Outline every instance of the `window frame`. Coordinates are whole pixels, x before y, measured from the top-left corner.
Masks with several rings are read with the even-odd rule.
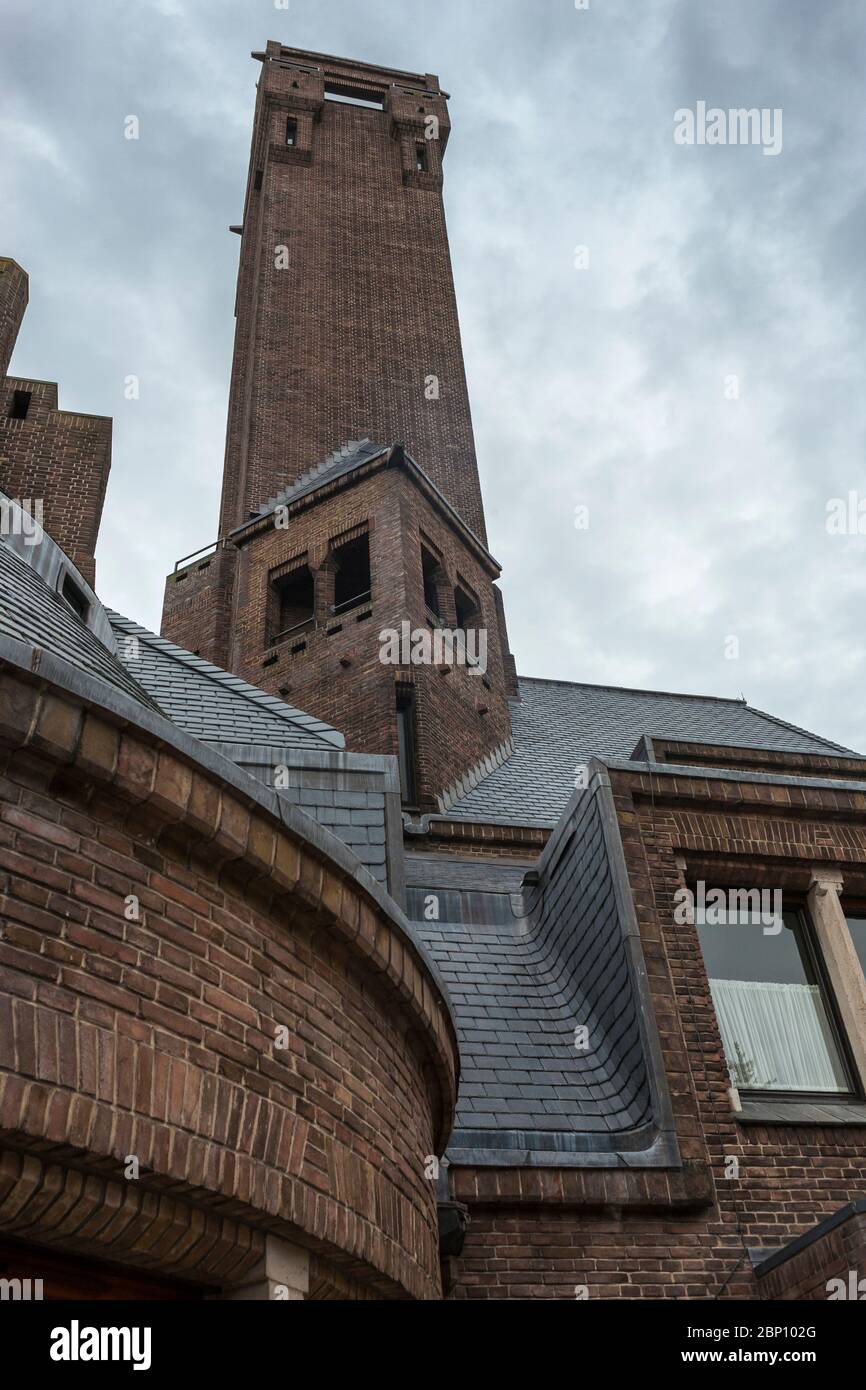
[[[855,917],[859,920],[866,920],[866,899],[855,896],[845,896],[844,889],[839,895],[839,904],[847,924],[849,917]],[[866,978],[866,961],[861,961],[852,935],[852,943],[865,980]]]
[[[840,1065],[848,1080],[848,1089],[843,1091],[813,1091],[750,1087],[737,1084],[731,1072],[729,1062],[722,1043],[722,1056],[731,1084],[745,1101],[778,1104],[855,1104],[863,1102],[864,1095],[835,994],[805,899],[801,894],[790,894],[783,889],[785,902],[784,912],[797,915],[796,941],[808,982],[817,984]],[[699,952],[707,983],[707,992],[721,1038],[721,1027],[712,997],[709,974],[700,939],[699,925],[695,922],[694,927]],[[730,885],[705,880],[707,893],[718,888],[727,891]],[[692,878],[687,884],[694,895],[696,884]]]

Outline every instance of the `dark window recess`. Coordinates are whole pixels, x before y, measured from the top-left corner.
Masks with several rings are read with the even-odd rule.
[[[376,91],[332,82],[326,82],[324,92],[327,100],[380,110],[384,110],[384,96]]]
[[[305,565],[274,581],[273,586],[276,600],[274,607],[276,628],[275,635],[268,641],[275,641],[298,633],[311,625],[314,620],[314,580],[308,566]]]
[[[61,592],[64,599],[80,618],[82,622],[86,622],[90,606],[85,595],[69,574],[65,574],[63,582]]]
[[[337,614],[369,600],[371,595],[371,572],[368,533],[335,548],[333,554],[336,565],[333,612]]]
[[[286,144],[289,146],[296,146],[298,139],[298,121],[294,118],[288,117],[286,127]]]
[[[21,390],[14,390],[8,416],[11,419],[25,420],[28,416],[32,395],[31,391]]]
[[[397,691],[397,724],[398,758],[402,803],[413,806],[417,804],[416,760],[416,727],[414,691]]]
[[[477,627],[480,613],[476,600],[468,594],[465,590],[458,586],[454,592],[456,617],[456,626],[458,630],[467,631]]]
[[[260,191],[263,183],[263,170],[256,170],[254,178],[254,191]]]
[[[429,168],[429,158],[426,144],[420,143],[416,145],[416,167],[418,172],[428,172]]]
[[[424,595],[425,606],[432,616],[439,620],[440,616],[439,609],[439,601],[437,581],[438,561],[422,546],[421,552]]]
[[[774,922],[770,913],[742,910],[722,911],[707,905],[702,922],[696,908],[696,925],[731,1078],[740,1090],[795,1094],[837,1094],[850,1092],[841,1039],[807,918],[801,910],[785,911]]]

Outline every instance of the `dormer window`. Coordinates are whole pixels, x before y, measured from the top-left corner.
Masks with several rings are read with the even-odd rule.
[[[81,588],[76,584],[71,575],[66,573],[61,588],[61,596],[82,622],[86,624],[90,606],[86,596]]]

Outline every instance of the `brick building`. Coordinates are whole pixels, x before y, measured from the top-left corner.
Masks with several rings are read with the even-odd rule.
[[[435,76],[388,70],[268,44],[261,62],[240,247],[236,329],[219,539],[168,576],[162,637],[103,607],[93,589],[93,554],[109,461],[108,421],[77,436],[35,384],[7,380],[0,466],[5,499],[0,620],[0,889],[0,1263],[8,1277],[45,1277],[53,1296],[377,1298],[855,1298],[866,1273],[866,758],[737,701],[517,678],[484,522],[442,202],[448,99]],[[0,279],[0,345],[7,363],[26,301],[26,276],[7,261]],[[46,533],[34,545],[13,499],[44,498]]]

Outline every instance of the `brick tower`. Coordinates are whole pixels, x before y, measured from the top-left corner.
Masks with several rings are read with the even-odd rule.
[[[435,76],[390,70],[270,44],[254,57],[261,61],[241,241],[219,542],[208,555],[177,570],[167,581],[163,634],[341,727],[353,751],[399,754],[407,804],[433,810],[475,768],[503,755],[510,733],[508,698],[516,689],[493,558],[487,544],[442,195],[442,162],[450,129],[446,96]],[[401,634],[397,654],[383,661],[384,631]],[[444,646],[434,641],[439,632],[469,635]]]
[[[42,523],[90,585],[95,580],[95,550],[111,462],[112,419],[58,409],[58,383],[6,375],[29,297],[28,275],[14,260],[0,256],[0,489],[9,497],[21,500],[29,512],[36,506],[43,507]]]

